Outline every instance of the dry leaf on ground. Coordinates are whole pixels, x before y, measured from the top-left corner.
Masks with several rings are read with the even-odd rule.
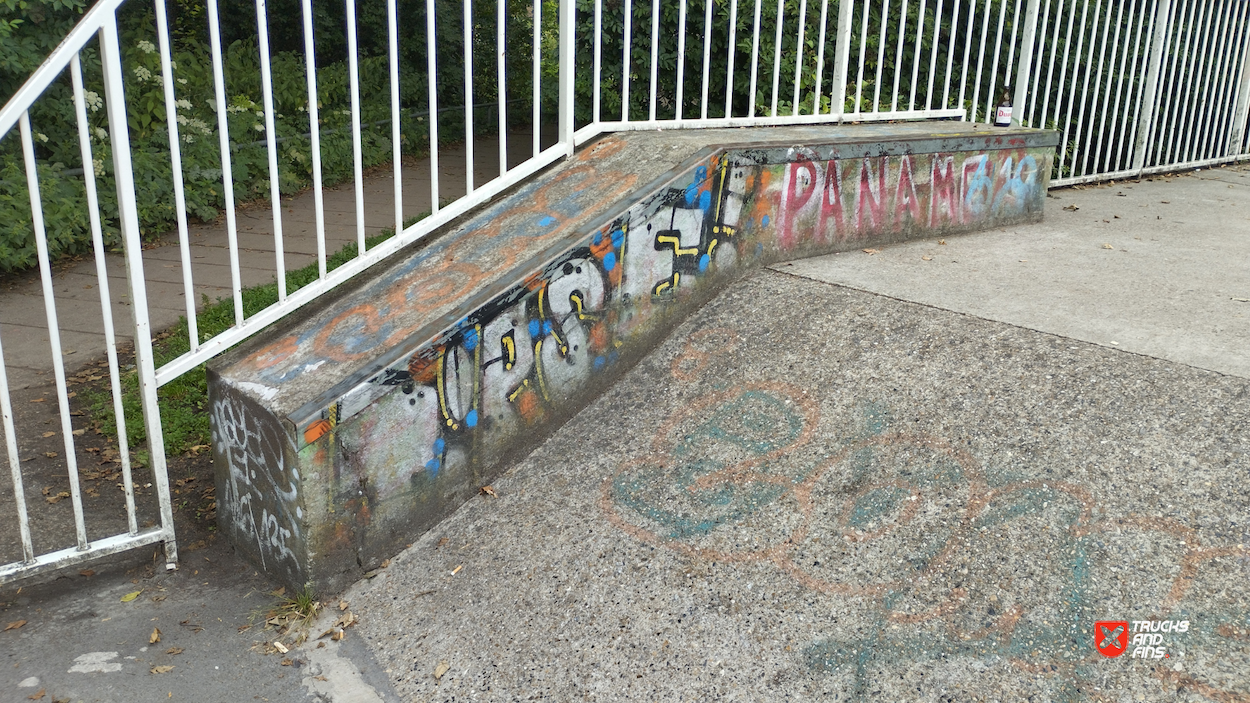
[[[177,655],[183,653],[184,648],[178,647],[172,647],[166,651],[166,654],[171,655]]]
[[[161,633],[159,629],[154,627],[154,628],[149,638],[149,644],[154,644],[160,642],[161,637]]]
[[[440,661],[436,666],[434,670],[434,676],[436,680],[440,679],[446,672],[450,670],[450,666],[446,662]]]
[[[41,689],[35,693],[26,697],[30,700],[40,700],[45,697],[46,693],[46,689]]]
[[[879,250],[874,248],[866,248],[861,250],[866,254],[873,255],[879,253]]]
[[[155,674],[162,674],[171,671],[175,668],[173,665],[162,665],[160,666],[155,666],[150,669],[150,673]]]
[[[480,489],[480,492],[491,496],[497,498],[498,496],[492,486],[488,485],[484,486]]]
[[[135,600],[140,595],[142,591],[136,591],[125,594],[120,600],[122,602],[130,602]]]
[[[6,631],[11,630],[18,629],[22,627],[27,624],[27,620],[17,620],[19,621],[9,622],[4,629]]]

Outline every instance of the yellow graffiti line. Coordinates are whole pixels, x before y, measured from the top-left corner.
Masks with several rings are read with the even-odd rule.
[[[666,244],[671,245],[676,256],[692,256],[698,254],[698,248],[694,247],[682,249],[680,245],[680,241],[679,237],[673,236],[665,236],[657,235],[656,240],[657,244]]]
[[[543,365],[541,356],[542,340],[540,339],[535,345],[535,366],[537,374],[539,388],[545,400],[550,400],[545,377],[543,373]]]
[[[515,364],[517,357],[514,337],[510,334],[501,337],[501,344],[505,357],[504,365],[506,370],[511,370]]]
[[[718,239],[712,239],[709,244],[707,251],[707,255],[710,260],[712,256],[715,249],[718,244]]]
[[[446,392],[446,372],[445,365],[446,351],[437,357],[436,369],[437,373],[437,392],[441,414],[446,424],[454,430],[458,428],[452,417],[446,402],[447,393]]]
[[[520,393],[529,385],[529,379],[524,379],[506,398],[511,402],[515,402]]]
[[[663,281],[656,285],[653,291],[653,295],[660,295],[667,289],[671,287],[675,289],[679,282],[680,278],[680,273],[674,272],[670,280]]]

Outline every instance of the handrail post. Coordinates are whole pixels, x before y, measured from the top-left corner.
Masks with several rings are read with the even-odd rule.
[[[1037,24],[1040,11],[1040,0],[1029,0],[1027,8],[1021,48],[1017,67],[1016,86],[1012,104],[1015,106],[1016,122],[1022,124],[1023,108],[1027,94],[1027,88],[1031,78],[1032,63],[1034,59]]]
[[[559,0],[559,140],[568,157],[572,157],[574,150],[574,37],[574,24],[575,0]]]
[[[1250,46],[1245,46],[1243,50],[1242,62],[1237,83],[1236,110],[1228,148],[1228,155],[1240,154],[1246,151],[1250,146],[1245,140],[1248,117],[1250,113]]]
[[[837,27],[836,54],[834,72],[834,82],[831,92],[831,114],[844,115],[847,84],[847,76],[852,27],[852,18],[853,0],[839,0],[839,10]]]
[[[134,344],[139,387],[152,472],[158,499],[167,568],[174,569],[177,563],[177,552],[159,406],[142,253],[142,241],[138,215],[123,80],[123,75],[116,17],[112,16],[104,22],[100,32],[100,51],[117,195],[117,202],[130,304],[134,325]]]
[[[1132,168],[1135,172],[1144,169],[1147,149],[1153,134],[1159,76],[1170,26],[1170,18],[1171,0],[1160,0],[1154,20],[1151,54],[1148,61],[1146,81],[1143,86],[1143,108],[1137,131]]]

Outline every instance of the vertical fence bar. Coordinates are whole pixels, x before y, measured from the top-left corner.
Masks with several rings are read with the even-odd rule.
[[[650,90],[649,121],[655,122],[657,117],[658,71],[658,42],[660,11],[660,5],[659,0],[652,0],[652,9],[651,16],[652,24],[651,31],[650,80]]]
[[[1135,81],[1130,80],[1128,93],[1125,98],[1124,109],[1125,124],[1120,127],[1115,156],[1116,170],[1123,163],[1125,138],[1135,128],[1141,109],[1141,89],[1134,90]],[[1148,12],[1143,1],[1142,12],[1138,13],[1138,21],[1132,59],[1130,65],[1136,69],[1144,32],[1150,28],[1144,23],[1147,15],[1153,17],[1157,2],[1153,2]],[[1134,109],[1130,117],[1129,103],[1134,104]],[[1116,124],[1120,124],[1117,119],[1112,121]]]
[[[755,0],[752,48],[752,58],[749,91],[748,117],[755,117],[758,69],[759,47],[761,12],[763,0]]]
[[[358,255],[362,255],[366,252],[363,180],[363,161],[360,116],[361,111],[360,100],[356,14],[355,0],[346,0],[348,49],[349,81],[354,174]]]
[[[1057,162],[1056,174],[1062,174],[1062,169],[1068,149],[1068,141],[1071,135],[1071,126],[1074,109],[1071,99],[1069,99],[1065,117],[1065,126],[1062,134],[1063,142]],[[1089,0],[1083,0],[1076,53],[1076,58],[1079,63],[1084,45],[1084,36]],[[1069,90],[1069,95],[1075,94],[1083,101],[1084,92],[1078,93]],[[1073,175],[1075,175],[1075,166],[1073,162]],[[1059,109],[1057,103],[1056,110]]]
[[[1129,44],[1132,43],[1133,31],[1132,22],[1135,14],[1137,9],[1137,0],[1132,0],[1129,8],[1128,31],[1125,37],[1124,49],[1120,56],[1120,63],[1116,85],[1111,122],[1113,133],[1112,137],[1114,140],[1116,131],[1122,136],[1125,130],[1119,119],[1122,96],[1126,103],[1130,97],[1123,94],[1123,82],[1129,51]],[[1107,171],[1118,170],[1119,166],[1118,154],[1114,153],[1111,144],[1107,145]],[[1134,61],[1132,66],[1136,66],[1136,47],[1134,47]],[[1137,29],[1142,27],[1139,21]]]
[[[812,114],[819,114],[822,94],[823,69],[824,61],[826,38],[827,8],[828,0],[822,0],[821,4],[820,27],[818,38],[818,53],[814,80],[815,88],[815,94]]]
[[[1055,23],[1045,86],[1040,117],[1040,126],[1045,127],[1046,123],[1046,116],[1048,112],[1051,92],[1055,60],[1058,54],[1058,40],[1062,23],[1063,5],[1063,0],[1060,0],[1055,15]],[[1066,66],[1066,42],[1065,44],[1065,68]],[[1062,90],[1062,78],[1059,86]]]
[[[1073,152],[1071,160],[1072,175],[1085,175],[1083,170],[1081,174],[1076,173],[1078,155],[1081,149],[1081,138],[1083,133],[1084,121],[1087,106],[1090,102],[1089,86],[1090,74],[1088,68],[1092,63],[1096,38],[1095,36],[1090,36],[1089,51],[1084,63],[1085,69],[1080,98],[1081,102],[1079,107]],[[1093,21],[1093,26],[1095,33],[1097,30],[1097,20],[1102,8],[1102,0],[1097,0]],[[1078,60],[1080,55],[1078,50]]]
[[[878,57],[874,87],[874,91],[873,112],[880,112],[880,106],[881,80],[882,79],[884,63],[889,11],[889,0],[883,0],[883,5],[881,19],[881,25],[878,49]],[[867,13],[867,0],[866,0],[865,10]]]
[[[1232,13],[1234,5],[1230,3],[1228,20],[1225,30],[1224,55],[1220,78],[1211,118],[1204,127],[1202,141],[1207,145],[1205,153],[1207,157],[1227,156],[1227,142],[1220,145],[1218,131],[1225,120],[1225,106],[1229,107],[1231,112],[1231,105],[1235,92],[1234,81],[1236,77],[1235,71],[1230,75],[1233,65],[1237,58],[1237,48],[1242,45],[1238,40],[1243,13],[1247,3],[1238,3],[1236,14]]]
[[[18,449],[14,419],[2,346],[0,344],[0,418],[5,438],[6,450],[18,516],[18,524],[24,562],[31,563],[35,559],[29,526],[26,499]]]
[[[1204,53],[1211,48],[1211,59],[1206,68],[1205,74],[1201,81],[1201,96],[1194,111],[1194,124],[1189,136],[1191,140],[1185,152],[1185,161],[1203,157],[1202,145],[1207,135],[1212,111],[1212,94],[1220,64],[1228,53],[1218,48],[1219,38],[1225,30],[1225,21],[1230,7],[1229,3],[1224,3],[1225,11],[1216,17],[1214,29],[1208,28],[1207,41],[1204,41]]]
[[[472,194],[475,189],[474,126],[473,104],[474,100],[473,81],[473,45],[472,0],[464,0],[462,4],[463,12],[463,34],[464,78],[463,82],[464,90],[466,173],[466,195]]]
[[[1199,90],[1206,57],[1205,55],[1210,19],[1213,12],[1208,12],[1209,6],[1206,2],[1200,5],[1196,44],[1200,43],[1201,47],[1194,54],[1196,63],[1186,84],[1186,109],[1181,112],[1182,119],[1178,118],[1177,125],[1181,126],[1176,143],[1176,152],[1169,152],[1169,157],[1173,158],[1173,162],[1182,161],[1190,141],[1190,127],[1193,116],[1197,109],[1193,102]]]
[[[602,0],[594,0],[594,27],[593,50],[593,77],[592,100],[592,119],[595,124],[600,123],[601,99],[601,78]],[[500,0],[500,25],[502,28],[504,0]],[[500,53],[502,58],[503,35],[501,30],[499,42],[500,46]],[[504,86],[501,74],[499,86]]]
[[[708,115],[708,109],[710,73],[711,41],[713,14],[713,0],[704,0],[705,6],[704,41],[702,93],[701,104],[701,119],[707,120]]]
[[[1072,0],[1069,11],[1068,21],[1065,36],[1064,48],[1059,81],[1057,87],[1060,95],[1055,102],[1055,112],[1052,120],[1058,127],[1059,112],[1063,103],[1062,96],[1066,82],[1068,62],[1072,33],[1072,29],[1075,17],[1076,5],[1076,0]],[[1060,156],[1066,152],[1066,143],[1067,135],[1065,131],[1062,136],[1063,141],[1060,146]],[[1058,160],[1056,158],[1054,170],[1055,177],[1059,177]],[[1045,109],[1042,116],[1045,120]]]
[[[976,122],[977,118],[981,85],[981,80],[985,55],[986,43],[991,13],[991,7],[990,0],[986,0],[978,55],[976,75],[974,82],[974,88],[972,102],[972,111],[969,121]]]
[[[497,26],[496,39],[498,119],[499,127],[499,176],[504,175],[508,169],[507,138],[508,127],[506,106],[507,102],[505,49],[506,43],[506,14],[507,0],[497,0]],[[598,102],[599,98],[598,43],[596,44],[595,121],[599,118]],[[596,8],[598,8],[598,0],[596,0]]]
[[[73,438],[73,431],[68,400],[63,359],[47,243],[33,142],[28,112],[23,112],[20,118],[20,131],[37,253],[58,401],[67,470],[77,537],[77,548],[81,551],[88,548]],[[118,173],[118,181],[123,177]]]
[[[277,158],[277,148],[273,98],[272,76],[271,71],[267,24],[266,0],[255,0],[261,69],[262,103],[265,116],[265,128],[274,233],[275,265],[279,302],[284,301],[286,297],[286,285],[281,210],[281,197]]]
[[[402,184],[402,125],[401,120],[398,39],[398,12],[396,0],[387,0],[388,28],[388,48],[390,72],[391,112],[392,130],[391,129],[393,168],[393,190],[395,225],[395,234],[399,235],[404,229],[404,218]]]
[[[629,113],[630,58],[632,39],[632,0],[624,0],[624,19],[622,61],[622,105],[621,122],[628,122],[630,118]]]
[[[902,57],[903,45],[906,34],[906,27],[908,0],[902,0],[898,35],[896,43],[896,54],[894,63],[893,84],[891,98],[891,112],[896,112],[899,95],[900,80],[902,69]]]
[[[175,210],[177,222],[185,303],[187,312],[188,338],[191,352],[198,349],[198,323],[196,313],[181,157],[181,147],[177,125],[177,105],[173,86],[174,82],[165,1],[156,0],[154,6],[162,73],[162,83],[170,148],[171,172],[174,188]],[[81,99],[82,87],[80,60],[76,53],[71,62],[71,72],[74,76],[75,86],[74,95],[76,104]],[[84,181],[91,179],[94,191],[94,181],[86,171],[92,167],[88,142],[88,151],[84,153]],[[85,132],[86,114],[84,109],[81,115],[80,131]]]
[[[955,0],[954,4],[950,36],[947,53],[947,58],[944,81],[944,85],[941,104],[941,109],[946,109],[949,105],[949,97],[952,77],[953,63],[953,57],[957,47],[956,36],[956,28],[960,26],[959,22],[960,0]],[[969,8],[973,8],[973,0],[970,0]]]
[[[771,114],[773,118],[777,116],[779,93],[779,88],[782,42],[782,36],[784,21],[784,0],[779,0],[777,7],[776,26],[774,50],[773,78],[772,85]]]
[[[561,144],[567,156],[571,157],[574,152],[574,94],[575,0],[560,0],[559,7],[559,123]]]
[[[426,36],[428,111],[430,130],[429,142],[430,152],[431,213],[437,213],[440,208],[439,167],[438,153],[439,149],[436,59],[435,0],[426,0]],[[535,48],[535,98],[534,147],[536,156],[538,149],[538,63],[539,59],[537,42]],[[535,9],[540,5],[541,0],[535,0]],[[537,9],[534,22],[538,22]]]
[[[533,0],[533,32],[532,105],[532,139],[533,143],[532,156],[537,157],[541,150],[540,134],[541,114],[541,64],[542,60],[541,45],[541,33],[542,25],[541,12],[542,0]],[[628,91],[628,80],[624,89]],[[433,71],[431,67],[431,81],[433,78]],[[628,62],[625,69],[628,71]],[[426,0],[430,3],[434,0]]]
[[[938,0],[935,15],[933,31],[933,36],[931,41],[930,62],[928,74],[925,103],[925,111],[931,109],[934,86],[936,77],[938,50],[941,27],[941,21],[943,5],[943,0]]]
[[[327,273],[322,167],[320,153],[319,99],[317,85],[313,22],[311,0],[302,0],[302,10],[306,77],[308,96],[308,106],[313,186],[318,273],[319,279],[324,279]]]
[[[805,51],[805,24],[807,4],[807,0],[801,0],[797,36],[795,56],[795,79],[791,115],[799,115],[799,109],[803,62]]]
[[[75,54],[71,62],[71,73],[80,151],[84,168],[84,182],[92,239],[106,348],[119,454],[121,463],[129,533],[134,536],[138,531],[128,441],[120,382],[120,377],[110,291],[100,217],[98,196],[90,140],[79,56]],[[189,289],[189,248],[184,236],[181,242],[185,269],[184,282]],[[185,291],[192,311],[188,321],[189,336],[197,333],[192,325],[194,320],[193,293]],[[158,6],[163,6],[163,2],[158,1]],[[163,18],[163,10],[158,16]]]
[[[687,0],[679,0],[679,13],[678,46],[676,60],[675,112],[675,121],[682,121],[684,101],[684,73]]]
[[[1198,3],[1191,1],[1184,19],[1177,27],[1177,45],[1183,43],[1183,49],[1173,57],[1167,85],[1178,86],[1175,94],[1169,94],[1171,110],[1162,109],[1164,96],[1161,94],[1156,97],[1160,104],[1161,115],[1157,130],[1159,137],[1153,140],[1152,146],[1157,160],[1163,162],[1171,152],[1175,129],[1174,124],[1178,117],[1178,110],[1181,102],[1179,95],[1184,88],[1184,81],[1190,60],[1190,41],[1193,35],[1193,20]],[[1181,31],[1185,32],[1184,39],[1181,38]],[[1163,136],[1166,131],[1166,144]]]
[[[732,116],[732,108],[734,88],[733,82],[736,52],[736,37],[738,0],[731,0],[730,19],[728,31],[727,65],[726,80],[726,100],[724,117],[728,118]]]
[[[114,166],[118,210],[131,307],[134,323],[134,344],[139,390],[145,425],[153,481],[158,502],[167,568],[174,569],[177,563],[177,550],[156,381],[146,289],[141,250],[141,237],[133,177],[122,74],[121,55],[116,20],[114,15],[101,27],[100,48]],[[64,423],[68,434],[69,423],[67,411]],[[57,379],[63,389],[63,379]]]
[[[863,85],[867,54],[867,45],[869,18],[869,13],[867,4],[869,0],[865,0],[862,12],[858,62],[858,67],[856,89],[856,101],[854,114],[858,114],[862,111]]]
[[[1233,154],[1240,154],[1246,151],[1247,145],[1245,140],[1248,117],[1250,113],[1250,48],[1243,44],[1240,70],[1236,80],[1237,88],[1237,93],[1234,101],[1236,105],[1229,142],[1229,152]],[[1250,33],[1250,27],[1243,26],[1243,36]],[[1242,22],[1250,22],[1249,16]]]
[[[1015,13],[1013,15],[1013,20],[1011,30],[1011,37],[1008,44],[1009,51],[1007,61],[1004,67],[1004,89],[1009,88],[1011,84],[1012,77],[1011,68],[1015,60],[1015,53],[1017,33],[1020,15],[1020,9],[1022,0],[1017,0]]]
[[[994,109],[994,97],[999,66],[999,60],[1002,44],[1001,40],[1005,23],[1005,17],[1007,2],[1003,1],[1000,6],[998,26],[996,34],[989,86],[987,92],[987,109],[985,114],[987,123],[992,122]]]
[[[911,80],[908,111],[912,111],[915,107],[917,86],[919,78],[918,72],[922,51],[922,40],[924,33],[924,27],[926,4],[926,0],[921,0],[918,17],[915,46],[913,56],[913,70]]]
[[[1163,57],[1170,21],[1172,0],[1160,0],[1156,11],[1152,31],[1154,35],[1147,67],[1147,75],[1142,91],[1144,109],[1138,122],[1132,166],[1132,170],[1141,171],[1144,167],[1146,151],[1154,124],[1154,114],[1157,107],[1157,94],[1160,65]]]
[[[1095,75],[1095,84],[1093,92],[1089,97],[1099,105],[1105,105],[1100,96],[1102,76],[1106,53],[1112,8],[1109,2],[1104,15],[1104,22],[1101,39],[1101,46],[1099,52],[1099,59]],[[1091,144],[1087,146],[1082,164],[1082,175],[1089,174],[1089,158],[1093,145]],[[1091,114],[1091,122],[1088,130],[1085,134],[1086,141],[1090,141],[1094,130],[1093,118]],[[1105,110],[1099,108],[1098,112],[1105,116]],[[1091,50],[1093,45],[1091,40]]]
[[[847,88],[847,79],[851,39],[853,0],[839,0],[839,9],[835,50],[834,81],[831,90],[831,114],[843,115],[845,111],[845,104]],[[861,58],[860,73],[863,70]],[[858,111],[858,99],[856,108]]]
[[[228,105],[225,94],[225,86],[217,0],[207,0],[210,42],[214,80],[215,111],[217,115],[219,146],[221,157],[223,188],[223,209],[226,219],[235,325],[242,325],[243,319],[242,291],[237,236],[237,227],[234,203],[233,181],[230,154],[230,143],[228,121]]]
[[[1024,117],[1024,105],[1035,53],[1038,14],[1040,10],[1040,0],[1029,0],[1026,11],[1019,62],[1017,69],[1015,94],[1012,105],[1018,107],[1020,119]],[[1010,70],[1010,62],[1007,69]]]
[[[1045,30],[1049,23],[1050,9],[1050,3],[1048,0],[1042,10],[1043,14],[1040,24],[1041,40],[1036,42],[1037,29],[1038,25],[1035,25],[1034,33],[1035,39],[1035,55],[1038,65],[1035,69],[1031,69],[1032,83],[1026,101],[1028,106],[1026,110],[1021,113],[1030,126],[1036,126],[1033,121],[1033,117],[1037,103],[1037,96],[1041,73],[1041,58],[1045,52]],[[1051,57],[1053,68],[1053,46],[1049,57]]]

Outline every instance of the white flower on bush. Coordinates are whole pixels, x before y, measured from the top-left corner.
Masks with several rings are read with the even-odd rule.
[[[227,108],[227,112],[232,114],[236,113],[240,113],[247,110],[247,108],[241,106],[235,105],[229,105]]]
[[[185,134],[183,137],[183,141],[188,144],[194,143],[195,140],[193,135],[189,134]]]
[[[93,112],[98,111],[102,106],[102,99],[99,94],[94,91],[85,91],[84,96],[84,100],[87,107]]]
[[[97,138],[103,141],[108,139],[108,133],[105,129],[101,128],[95,128],[95,134]]]
[[[176,100],[175,105],[178,109],[192,109],[192,104],[189,100],[184,98]]]
[[[35,138],[42,143],[46,143],[48,141],[48,137],[42,133],[35,133]]]
[[[264,132],[265,130],[264,126],[258,123],[253,125],[253,129],[259,132]]]
[[[93,170],[94,174],[98,177],[104,175],[104,163],[102,159],[93,159]]]
[[[178,77],[177,82],[182,85],[186,85],[188,83],[187,79],[183,78],[179,78]]]
[[[264,117],[264,112],[262,111],[256,111],[255,114],[257,117],[262,118]]]
[[[155,45],[151,42],[146,40],[140,40],[136,45],[139,50],[146,54],[152,54],[156,49]]]
[[[133,71],[136,77],[139,82],[147,82],[153,79],[152,73],[144,66],[136,66]]]

